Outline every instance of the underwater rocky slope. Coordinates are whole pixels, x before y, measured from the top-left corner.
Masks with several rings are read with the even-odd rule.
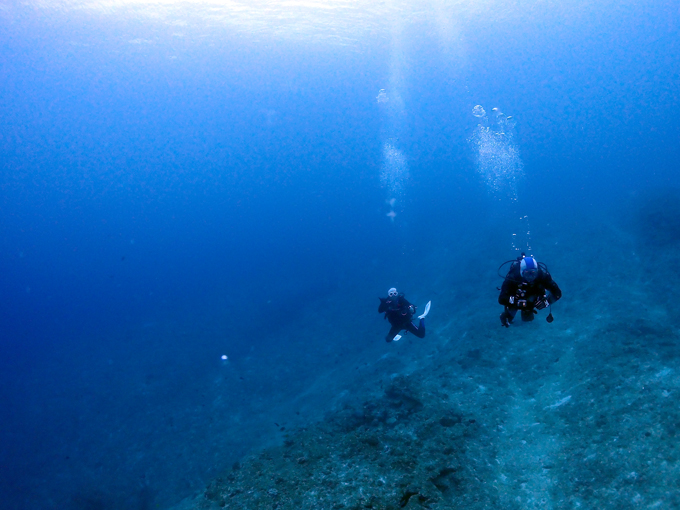
[[[653,329],[639,321],[630,332],[598,331],[601,347],[584,340],[575,342],[580,354],[543,343],[524,353],[519,340],[512,345],[500,361],[493,360],[496,348],[471,349],[448,367],[442,364],[436,372],[425,370],[395,377],[385,384],[381,397],[352,403],[330,414],[327,420],[289,434],[282,446],[266,449],[242,461],[209,485],[198,508],[328,509],[395,508],[672,508],[680,505],[680,451],[676,439],[680,424],[677,396],[680,391],[680,373],[668,366],[678,359],[677,334]]]
[[[667,269],[650,273],[631,271],[644,256],[634,237],[608,226],[581,228],[577,239],[561,237],[555,248],[544,250],[554,276],[565,292],[565,299],[554,307],[555,323],[547,324],[542,317],[530,324],[518,324],[506,330],[498,326],[491,302],[473,303],[452,320],[444,310],[454,310],[462,291],[441,294],[425,341],[408,336],[398,345],[388,345],[384,355],[355,369],[355,377],[344,382],[344,397],[338,398],[324,420],[286,432],[281,444],[251,454],[214,479],[190,507],[196,510],[220,509],[464,509],[680,508],[680,406],[680,314],[669,300],[660,298],[679,284],[676,247],[655,251],[655,263]],[[568,256],[559,254],[558,245],[587,246],[576,241],[590,238],[602,241],[601,266],[586,268],[569,263],[588,249],[574,249]]]

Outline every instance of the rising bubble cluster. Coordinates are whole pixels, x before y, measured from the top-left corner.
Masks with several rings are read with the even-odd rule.
[[[393,141],[389,140],[383,144],[383,164],[381,172],[381,184],[388,189],[389,193],[392,198],[401,196],[408,180],[409,174],[408,164],[406,158],[400,150],[396,148]]]
[[[473,110],[473,116],[483,119],[482,123],[478,124],[469,140],[474,151],[477,171],[484,179],[489,187],[495,192],[502,192],[511,196],[516,201],[517,182],[523,175],[523,164],[521,160],[519,150],[514,139],[514,120],[510,117],[506,117],[496,107],[492,111],[492,115],[487,117],[482,107],[478,104]]]
[[[505,215],[517,218],[512,223],[513,230],[511,246],[516,251],[531,251],[531,235],[528,216],[517,212],[519,207],[518,200],[518,184],[524,175],[523,165],[518,147],[515,141],[515,124],[512,117],[507,117],[497,108],[493,108],[488,116],[484,113],[484,109],[479,105],[472,110],[473,115],[481,120],[468,141],[473,149],[477,171],[485,181],[491,192],[502,202],[509,201],[510,208]]]

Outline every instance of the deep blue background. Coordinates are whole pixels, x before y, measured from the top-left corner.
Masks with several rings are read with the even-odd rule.
[[[112,415],[143,413],[127,402],[140,380],[153,376],[164,396],[153,405],[175,407],[179,388],[211,393],[214,364],[227,337],[231,356],[246,355],[254,343],[268,345],[278,328],[295,321],[327,295],[362,303],[385,291],[390,279],[450,240],[487,231],[498,223],[493,198],[476,171],[469,139],[477,123],[472,106],[498,107],[517,120],[516,137],[526,175],[520,188],[520,210],[541,221],[623,207],[642,190],[678,186],[679,129],[680,13],[676,5],[651,2],[604,2],[567,6],[547,3],[449,11],[457,27],[452,39],[441,41],[432,19],[403,20],[399,57],[395,57],[389,19],[378,20],[381,30],[345,46],[326,41],[251,36],[231,29],[190,27],[190,37],[172,37],[172,29],[160,23],[105,14],[11,6],[4,10],[0,32],[0,371],[2,508],[27,508],[27,501],[46,509],[45,493],[62,502],[69,482],[49,482],[50,474],[63,468],[65,450],[78,443],[72,458],[95,458]],[[382,145],[387,136],[397,136],[411,176],[394,225],[385,217],[388,194],[381,186]],[[375,101],[379,90],[388,87],[398,59],[405,113],[390,119]],[[149,340],[146,332],[170,323],[189,334],[193,342]],[[78,422],[78,416],[100,406],[102,421]],[[345,328],[346,312],[327,328]],[[127,366],[109,379],[105,366]],[[509,232],[499,248],[510,253]],[[44,482],[39,496],[32,494],[38,479]],[[205,462],[198,446],[195,463]],[[359,347],[371,338],[354,339]],[[68,472],[78,478],[78,465]]]

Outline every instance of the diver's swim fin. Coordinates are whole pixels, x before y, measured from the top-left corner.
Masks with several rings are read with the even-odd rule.
[[[402,338],[402,335],[398,334],[393,338],[393,341],[397,342],[398,341]]]
[[[431,305],[431,301],[428,301],[428,302],[425,307],[425,311],[419,316],[417,317],[420,319],[424,319],[428,314],[430,310]]]

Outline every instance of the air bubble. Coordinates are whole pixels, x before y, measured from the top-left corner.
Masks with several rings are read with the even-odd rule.
[[[485,111],[481,105],[476,105],[472,110],[472,114],[476,117],[480,118],[486,116],[486,112]]]
[[[383,145],[383,165],[381,171],[381,184],[388,189],[390,197],[401,197],[409,177],[409,169],[407,160],[403,153],[394,146],[395,140],[390,140]]]

